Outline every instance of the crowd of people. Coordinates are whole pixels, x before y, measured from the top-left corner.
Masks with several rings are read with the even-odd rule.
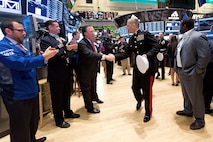
[[[189,18],[181,21],[180,30],[182,38],[178,39],[176,35],[170,33],[168,41],[164,37],[164,33],[160,32],[157,38],[152,34],[147,31],[143,31],[139,29],[140,20],[136,16],[132,15],[127,21],[127,30],[132,34],[127,43],[125,37],[119,37],[118,43],[113,44],[109,36],[103,39],[102,44],[97,44],[95,40],[95,31],[92,25],[83,26],[81,33],[83,37],[79,42],[80,34],[79,30],[73,33],[73,38],[70,42],[58,36],[61,30],[58,22],[53,20],[48,20],[46,23],[47,35],[41,39],[40,46],[41,50],[39,55],[35,56],[27,49],[22,44],[26,34],[21,23],[14,20],[6,20],[1,23],[1,30],[5,36],[0,42],[0,66],[1,70],[0,93],[2,97],[10,118],[10,137],[12,142],[42,142],[46,140],[46,136],[36,140],[35,136],[38,126],[39,117],[38,100],[38,86],[35,69],[40,66],[47,65],[48,69],[47,79],[49,83],[54,118],[56,127],[65,128],[71,127],[69,123],[65,121],[65,118],[79,118],[80,114],[74,113],[71,108],[70,98],[73,91],[73,77],[75,73],[77,81],[80,83],[80,88],[82,93],[85,107],[88,113],[100,113],[99,109],[94,107],[93,103],[94,101],[100,104],[105,102],[100,100],[97,91],[97,73],[100,72],[100,63],[105,62],[106,84],[113,84],[113,68],[115,60],[121,62],[123,75],[132,75],[132,84],[131,88],[136,100],[136,110],[140,110],[144,99],[145,105],[145,115],[143,119],[144,123],[150,121],[152,116],[152,90],[154,79],[165,79],[165,65],[169,63],[171,79],[171,85],[176,86],[180,85],[182,90],[184,105],[182,110],[176,112],[175,114],[190,117],[194,116],[195,120],[190,126],[191,130],[202,129],[205,125],[205,113],[213,113],[213,111],[210,107],[213,91],[211,85],[213,66],[212,68],[213,58],[213,36],[207,36],[194,30],[194,21]],[[136,57],[140,55],[148,61],[149,66],[145,73],[141,72],[136,61]],[[131,74],[130,59],[133,60],[133,70]],[[163,59],[159,60],[156,55],[162,53]],[[161,73],[157,70],[161,67]],[[213,27],[210,33],[211,35],[213,31]]]

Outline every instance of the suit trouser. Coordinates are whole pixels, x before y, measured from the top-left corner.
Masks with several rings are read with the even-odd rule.
[[[99,98],[98,99],[97,88],[97,73],[94,79],[93,85],[92,86],[94,87],[91,88],[92,94],[92,100],[98,100]]]
[[[129,58],[127,58],[122,60],[121,61],[121,62],[123,73],[126,73],[126,68],[129,75],[130,73],[130,67]]]
[[[85,108],[88,110],[92,110],[93,108],[92,98],[94,94],[94,90],[96,90],[96,83],[95,79],[96,81],[96,76],[92,77],[88,76],[88,78],[79,78],[81,89],[83,95],[85,106]]]
[[[212,87],[213,81],[213,71],[209,70],[209,72],[207,69],[204,79],[204,85],[203,83],[204,87],[203,89],[205,104],[205,108],[210,109],[213,93],[213,85]]]
[[[109,83],[111,81],[113,73],[113,64],[114,64],[112,60],[112,62],[110,61],[106,61],[106,73],[107,83]]]
[[[201,75],[195,75],[187,76],[179,75],[180,80],[181,84],[182,91],[184,99],[184,111],[189,114],[189,113],[193,113],[194,117],[199,120],[204,120],[205,108],[204,104],[203,89],[203,79]]]
[[[4,98],[3,97],[3,101],[5,105],[9,115],[10,123],[10,136],[11,142],[34,142],[37,129],[38,129],[39,112],[38,101],[38,95],[37,97],[32,99],[26,100],[11,100]]]
[[[158,72],[159,74],[159,68],[161,68],[161,75],[162,79],[165,79],[165,58],[161,61],[159,61]]]
[[[51,81],[49,82],[51,95],[52,105],[54,116],[54,117],[56,124],[60,124],[64,121],[63,110],[65,114],[72,113],[72,111],[70,109],[70,79],[68,76],[64,81],[58,82]]]
[[[132,88],[135,98],[138,102],[142,101],[143,97],[145,101],[145,115],[151,116],[152,114],[152,91],[153,81],[154,81],[153,79],[154,75],[149,76],[151,75],[146,76],[142,75],[138,70],[139,69],[134,69],[137,67],[134,67],[133,74]],[[141,91],[142,88],[142,93]]]

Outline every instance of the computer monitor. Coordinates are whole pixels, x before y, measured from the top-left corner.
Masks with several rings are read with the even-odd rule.
[[[198,20],[198,31],[207,32],[211,31],[210,30],[210,28],[213,23],[213,17],[208,17],[210,18],[202,18]]]
[[[168,33],[179,33],[180,27],[180,21],[165,21],[165,32]]]
[[[145,30],[146,30],[153,34],[157,34],[161,32],[164,32],[164,21],[156,21],[154,22],[145,22]]]

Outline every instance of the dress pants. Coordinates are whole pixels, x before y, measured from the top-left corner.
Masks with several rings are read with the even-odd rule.
[[[184,111],[189,114],[189,113],[193,113],[194,117],[199,120],[204,120],[205,108],[204,104],[203,89],[203,79],[201,75],[193,75],[187,76],[183,75],[179,75],[182,91],[184,99]]]
[[[203,90],[205,103],[205,107],[206,109],[210,109],[211,105],[210,105],[212,100],[213,92],[213,88],[212,83],[213,85],[213,70],[209,70],[207,69],[204,79],[204,85],[203,83],[204,87]]]
[[[92,86],[94,87],[91,88],[92,94],[92,100],[98,100],[99,98],[97,92],[97,73],[94,79],[94,84]]]
[[[89,76],[88,74],[88,78],[79,78],[81,89],[82,92],[85,105],[85,108],[88,110],[93,110],[93,106],[92,99],[96,99],[91,97],[94,97],[94,92],[96,89],[96,76]]]
[[[108,83],[112,80],[113,70],[114,62],[112,61],[106,61],[106,75],[107,83]]]
[[[121,62],[123,73],[127,74],[126,73],[126,69],[127,69],[127,73],[130,74],[130,67],[129,58],[128,58],[121,60]]]
[[[54,115],[54,117],[56,124],[60,124],[64,121],[63,110],[65,114],[72,112],[70,109],[70,80],[69,76],[63,81],[57,82],[51,81],[49,82],[51,95],[52,102],[52,106]]]
[[[159,74],[159,68],[161,68],[161,79],[165,79],[165,58],[161,61],[159,61],[158,72]]]
[[[155,75],[145,75],[141,74],[137,68],[138,67],[134,67],[133,72],[132,90],[134,94],[136,100],[139,102],[144,98],[145,102],[145,115],[152,116],[152,89],[154,78],[153,80],[154,76]],[[141,91],[142,88],[142,93]]]
[[[3,101],[5,105],[9,115],[10,123],[10,136],[11,142],[34,142],[37,129],[38,129],[39,112],[38,99],[38,95],[37,97],[32,99],[26,100],[10,100],[6,98],[3,98]]]

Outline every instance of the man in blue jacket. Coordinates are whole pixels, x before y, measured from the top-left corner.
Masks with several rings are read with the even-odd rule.
[[[26,34],[22,24],[16,21],[12,20],[6,20],[1,23],[1,30],[5,36],[0,42],[0,93],[9,115],[10,123],[10,136],[11,142],[42,142],[46,140],[46,136],[36,140],[35,136],[38,126],[39,115],[38,98],[38,85],[36,76],[36,72],[35,68],[44,65],[49,59],[57,54],[58,50],[54,48],[49,47],[42,55],[35,56],[30,52],[22,45],[24,38]]]

